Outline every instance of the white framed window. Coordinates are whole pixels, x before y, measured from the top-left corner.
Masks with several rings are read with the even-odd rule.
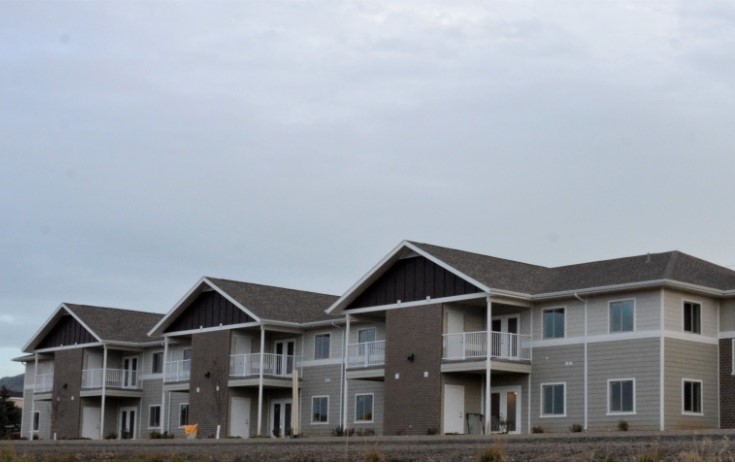
[[[358,343],[374,342],[376,339],[376,330],[374,327],[368,328],[358,329],[357,333],[358,337]]]
[[[323,334],[315,334],[315,348],[314,359],[329,359],[330,357],[331,333],[325,333]]]
[[[374,395],[371,393],[367,394],[355,394],[355,423],[371,423],[374,421],[373,406]]]
[[[613,301],[609,302],[609,332],[612,333],[635,331],[635,300],[631,299],[627,300]]]
[[[161,422],[160,424],[161,416],[161,405],[149,405],[149,415],[148,428],[160,428]]]
[[[552,308],[543,310],[543,339],[564,338],[565,336],[565,308],[561,307],[562,308]]]
[[[33,422],[32,424],[33,432],[38,432],[40,428],[40,413],[39,411],[35,411],[33,415]]]
[[[560,383],[553,383],[541,384],[541,417],[566,417],[566,385],[565,381]]]
[[[703,381],[696,379],[682,379],[682,414],[691,415],[703,415],[702,403],[703,395]]]
[[[608,379],[608,415],[636,414],[635,387],[635,379]]]
[[[684,301],[683,306],[683,331],[696,334],[701,334],[701,303],[689,301]]]
[[[184,426],[189,425],[189,404],[187,403],[181,403],[179,409],[179,428],[183,428]]]
[[[311,424],[328,424],[329,396],[312,396],[312,415]]]

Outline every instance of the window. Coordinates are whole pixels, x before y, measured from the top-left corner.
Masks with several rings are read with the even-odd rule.
[[[148,428],[156,428],[160,427],[160,423],[161,405],[149,405],[149,421]]]
[[[38,432],[40,427],[40,412],[36,411],[35,411],[33,415],[33,432]]]
[[[373,394],[356,394],[355,418],[355,422],[373,422]]]
[[[365,329],[358,329],[358,343],[374,342],[376,339],[376,328],[369,328]]]
[[[163,371],[163,352],[155,352],[152,356],[152,373],[162,373]]]
[[[315,352],[314,359],[330,359],[330,334],[319,334],[315,336]]]
[[[687,332],[699,334],[701,333],[701,305],[698,303],[688,302],[684,302],[684,331]]]
[[[698,380],[685,380],[683,382],[683,413],[688,414],[695,414],[702,415],[702,382]]]
[[[554,309],[548,309],[544,310],[544,338],[548,339],[553,338],[563,338],[565,331],[565,308],[556,308]]]
[[[627,300],[623,301],[610,302],[610,333],[619,332],[626,332],[634,330],[634,300]]]
[[[541,388],[542,398],[542,416],[561,415],[565,415],[565,383],[560,383],[558,384],[542,384]]]
[[[329,396],[318,396],[316,397],[312,397],[312,423],[315,424],[319,423],[324,424],[328,423],[328,410]]]
[[[189,425],[189,407],[188,403],[182,403],[181,405],[180,403],[179,416],[179,427],[181,428],[185,426],[185,425]]]
[[[608,384],[608,397],[609,395],[608,410],[609,415],[610,414],[635,413],[635,387],[634,380],[629,380],[610,380]]]

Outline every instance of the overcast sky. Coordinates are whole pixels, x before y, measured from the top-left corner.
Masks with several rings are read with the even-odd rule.
[[[0,376],[21,373],[21,364],[9,362],[62,301],[166,312],[204,275],[341,294],[404,238],[549,266],[678,249],[725,266],[735,266],[735,176],[735,7],[732,2],[576,1],[310,2],[5,2],[0,3],[0,283]]]

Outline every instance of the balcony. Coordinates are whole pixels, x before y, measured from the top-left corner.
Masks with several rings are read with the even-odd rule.
[[[365,342],[348,345],[348,351],[347,368],[364,368],[377,366],[381,366],[385,364],[385,340]]]
[[[34,393],[47,393],[53,391],[53,379],[54,375],[52,371],[51,373],[39,374],[36,376],[34,388]]]
[[[121,389],[138,390],[142,389],[142,381],[138,371],[118,369],[107,369],[105,374],[105,369],[87,369],[82,371],[82,380],[81,389],[101,389],[103,385],[103,377],[105,387],[113,389]]]
[[[268,376],[281,377],[290,377],[294,369],[299,370],[299,377],[301,366],[301,357],[297,356],[269,353],[263,353],[263,374]],[[260,367],[261,353],[250,353],[248,354],[236,354],[230,356],[230,377],[241,377],[258,376],[260,373]]]
[[[189,382],[191,375],[191,360],[180,360],[176,361],[166,362],[164,372],[164,381],[173,383],[178,382]]]
[[[487,358],[487,332],[486,331],[448,334],[443,334],[443,359],[450,361],[477,360]],[[518,361],[531,361],[531,336],[504,332],[490,332],[491,338],[491,358]]]

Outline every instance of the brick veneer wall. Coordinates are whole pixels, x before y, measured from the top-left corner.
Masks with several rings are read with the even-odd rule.
[[[720,388],[719,398],[720,410],[720,428],[731,428],[735,427],[735,376],[732,375],[732,347],[733,339],[721,339],[719,342],[719,366]]]
[[[52,423],[51,432],[57,434],[58,439],[67,439],[80,438],[80,404],[81,376],[83,364],[83,348],[63,350],[55,352],[53,385],[51,409]]]
[[[229,376],[230,330],[197,333],[192,336],[192,351],[191,372],[189,396],[189,422],[199,424],[199,438],[205,438],[216,435],[217,425],[221,425],[220,437],[228,436],[229,398],[228,380]],[[208,371],[209,377],[205,376]]]
[[[438,304],[387,311],[386,319],[386,340],[384,434],[388,435],[403,434],[427,434],[428,430],[439,430],[441,415],[441,365],[443,320],[442,305]],[[414,354],[414,361],[410,362],[407,358],[410,354]],[[399,373],[399,379],[394,377]]]

